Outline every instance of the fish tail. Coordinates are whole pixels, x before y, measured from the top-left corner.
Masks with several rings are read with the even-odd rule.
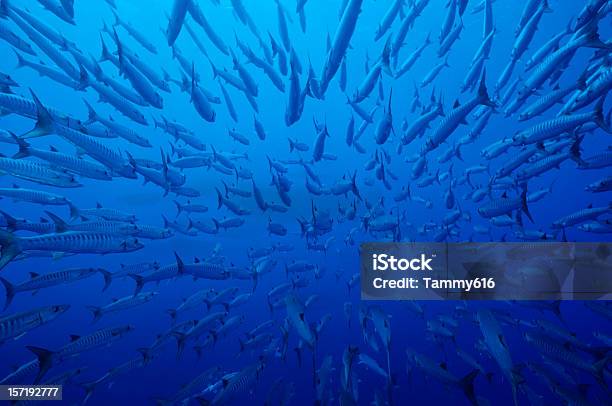
[[[0,278],[0,283],[4,286],[5,292],[5,302],[4,309],[7,309],[8,307],[11,303],[14,297],[15,293],[14,285],[7,280],[1,277]]]
[[[5,219],[7,226],[6,225],[7,230],[12,232],[16,230],[17,226],[17,219],[16,219],[7,213],[1,210],[0,209],[0,213]]]
[[[103,275],[104,281],[104,286],[102,292],[106,291],[111,284],[112,282],[112,273],[102,269],[97,270]]]
[[[480,104],[492,107],[496,107],[496,104],[490,99],[486,86],[486,69],[483,69],[483,72],[479,86],[478,93],[478,99]]]
[[[146,347],[142,347],[137,349],[137,351],[142,355],[144,364],[147,364],[151,359],[151,354],[150,356],[151,349]]]
[[[584,162],[581,157],[581,147],[580,145],[583,139],[584,139],[584,135],[576,138],[576,139],[570,148],[571,159],[577,162],[578,164],[579,165],[584,163]]]
[[[75,218],[79,217],[79,210],[76,206],[71,203],[69,203],[68,202],[71,219],[75,219]]]
[[[181,356],[183,352],[187,336],[183,333],[177,332],[173,332],[172,334],[177,340],[177,358],[178,360]]]
[[[361,200],[362,199],[360,195],[360,193],[358,187],[356,183],[356,171],[355,171],[352,177],[351,182],[352,191],[355,195],[355,196]]]
[[[603,113],[603,105],[605,101],[606,94],[604,94],[598,101],[593,111],[593,120],[600,128],[608,133],[612,133],[609,124],[605,119]]]
[[[518,385],[524,382],[523,378],[518,371],[517,371],[515,367],[511,372],[511,381],[513,400],[515,406],[518,406],[518,401],[517,397],[518,393]]]
[[[0,259],[0,271],[12,260],[23,251],[20,249],[18,238],[11,233],[5,230],[0,230],[0,246],[2,247]]]
[[[39,365],[39,370],[37,375],[34,381],[34,384],[37,384],[51,367],[53,362],[53,358],[54,352],[41,347],[31,346],[26,346],[26,348],[35,354],[38,359]]]
[[[171,308],[172,309],[167,309],[166,312],[170,316],[172,320],[172,324],[174,325],[176,321],[177,313],[177,311],[176,310]]]
[[[521,198],[521,209],[533,224],[534,221],[528,207],[527,202],[527,188],[526,183],[523,187],[520,198]]]
[[[31,94],[34,102],[36,106],[37,120],[36,124],[34,128],[23,135],[22,138],[32,138],[47,135],[53,132],[53,120],[48,110],[44,107],[39,99],[34,92],[30,89]]]
[[[17,58],[17,65],[16,67],[18,68],[26,66],[26,62],[21,54],[17,50],[13,48],[13,50]]]
[[[175,204],[177,208],[177,213],[176,217],[178,217],[180,214],[182,210],[182,208],[179,202],[175,200],[172,201],[175,203]]]
[[[78,383],[77,386],[79,386],[84,390],[85,394],[84,398],[83,398],[82,402],[83,406],[89,399],[95,390],[96,384],[95,380],[94,382],[88,382]]]
[[[221,193],[216,187],[215,189],[217,193],[217,201],[218,205],[217,209],[220,209],[222,205],[223,198]]]
[[[133,296],[135,296],[141,291],[144,286],[144,279],[142,276],[138,275],[127,275],[130,277],[136,282],[135,290]]]
[[[51,219],[54,222],[55,226],[55,232],[60,233],[62,233],[68,231],[68,224],[58,216],[48,211],[44,211]]]
[[[184,263],[175,250],[174,254],[176,261],[178,272],[178,274],[183,274],[184,272]]]
[[[101,51],[101,55],[99,61],[100,62],[102,62],[110,59],[110,53],[102,36],[102,33],[100,33],[100,38],[102,50]]]
[[[593,24],[590,28],[589,32],[584,35],[587,39],[584,45],[586,47],[593,48],[610,49],[612,46],[601,41],[599,36],[597,24]]]
[[[124,59],[123,48],[120,42],[120,40],[116,31],[114,27],[113,28],[113,37],[115,41],[117,46],[117,50],[119,65],[119,74],[121,75],[125,74],[124,67]]]
[[[91,105],[87,100],[83,99],[83,101],[87,108],[88,112],[88,119],[86,123],[91,123],[98,120],[99,116]]]
[[[605,357],[598,361],[594,364],[595,376],[595,378],[600,385],[607,390],[607,385],[604,378],[604,372],[607,365],[612,359],[612,355],[606,355]]]
[[[82,90],[86,89],[89,85],[89,77],[87,71],[83,66],[83,65],[79,64],[79,77],[78,82],[79,82],[77,87],[76,90]],[[97,76],[97,73],[101,73],[101,70],[98,71],[93,74]]]
[[[86,306],[88,310],[92,312],[93,318],[92,323],[99,321],[102,316],[102,310],[100,307],[94,306]]]
[[[252,275],[253,283],[253,287],[252,292],[256,292],[255,291],[258,285],[258,273],[255,271],[253,271],[253,277]]]
[[[466,396],[470,402],[474,405],[478,405],[474,390],[474,380],[479,373],[479,369],[474,369],[466,375],[460,380],[460,385]]]

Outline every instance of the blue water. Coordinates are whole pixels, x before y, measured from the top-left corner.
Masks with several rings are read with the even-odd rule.
[[[612,335],[610,320],[592,312],[581,302],[562,302],[561,317],[529,307],[508,303],[422,303],[424,318],[403,303],[360,302],[358,282],[349,292],[347,282],[359,271],[358,246],[360,242],[390,240],[390,236],[369,234],[361,227],[366,205],[357,200],[357,219],[347,222],[338,212],[338,207],[349,207],[354,196],[311,196],[304,187],[305,171],[298,165],[287,165],[293,185],[289,193],[293,202],[286,213],[261,213],[252,198],[235,200],[252,211],[241,228],[190,237],[178,233],[166,240],[143,240],[144,249],[126,254],[67,256],[58,260],[37,257],[10,263],[1,276],[14,283],[24,281],[30,272],[45,273],[73,267],[94,266],[117,272],[119,265],[155,260],[163,265],[174,262],[174,251],[188,264],[196,257],[206,260],[217,246],[229,265],[249,267],[248,250],[280,243],[295,246],[291,252],[271,254],[278,264],[272,272],[262,276],[249,303],[230,311],[230,315],[243,314],[246,321],[235,331],[204,351],[200,359],[190,343],[178,360],[174,340],[170,338],[154,361],[97,387],[87,404],[151,404],[154,399],[169,399],[183,385],[208,368],[219,365],[227,374],[257,362],[262,351],[239,353],[239,337],[268,318],[276,321],[270,332],[280,340],[285,308],[269,312],[265,294],[287,279],[283,265],[297,259],[317,264],[323,272],[320,280],[308,273],[309,286],[295,290],[303,301],[315,293],[320,297],[305,311],[308,322],[316,322],[327,313],[333,315],[318,339],[315,361],[318,367],[326,355],[332,355],[334,368],[328,384],[330,405],[340,402],[342,354],[349,345],[358,347],[386,369],[385,350],[375,351],[365,343],[359,321],[359,307],[378,305],[388,315],[392,331],[390,365],[394,386],[391,391],[394,404],[469,404],[461,390],[444,384],[407,364],[406,347],[419,352],[440,363],[445,361],[452,374],[460,378],[473,369],[456,356],[457,347],[473,355],[493,376],[490,383],[482,374],[475,379],[475,391],[482,404],[512,404],[511,389],[495,361],[474,346],[483,337],[472,317],[479,308],[501,309],[520,320],[546,319],[573,332],[582,343],[603,346],[592,335],[597,332]],[[362,198],[371,203],[384,199],[386,212],[399,208],[405,215],[401,229],[402,240],[432,241],[435,231],[420,234],[416,230],[425,222],[440,224],[447,211],[442,198],[449,181],[419,189],[410,177],[411,165],[404,160],[420,152],[422,137],[395,154],[403,120],[414,121],[420,112],[410,113],[414,87],[440,59],[436,55],[439,31],[446,14],[446,0],[432,0],[408,34],[399,61],[423,43],[429,32],[433,41],[410,71],[397,80],[383,74],[384,101],[360,141],[368,153],[362,154],[345,144],[345,129],[352,112],[337,84],[339,72],[331,83],[323,101],[307,97],[301,119],[288,129],[284,122],[290,76],[284,76],[285,94],[279,92],[261,70],[245,65],[259,85],[257,114],[240,92],[226,84],[240,119],[234,124],[223,104],[213,104],[217,121],[207,124],[196,112],[187,94],[171,83],[171,93],[162,92],[164,109],[141,108],[150,126],[137,125],[99,100],[94,90],[76,91],[38,75],[28,68],[16,68],[16,59],[7,43],[0,41],[0,71],[9,74],[20,86],[14,92],[28,98],[30,87],[46,105],[83,121],[88,115],[82,99],[92,102],[101,115],[111,115],[149,140],[153,148],[141,148],[120,139],[103,140],[111,148],[130,151],[134,156],[159,161],[160,147],[169,153],[174,138],[151,124],[162,115],[192,130],[205,144],[223,152],[248,153],[249,159],[238,164],[250,169],[267,202],[281,203],[273,185],[266,156],[279,160],[299,159],[298,153],[289,154],[287,137],[296,138],[312,148],[302,156],[309,160],[316,135],[313,118],[330,129],[324,152],[337,155],[337,161],[321,161],[312,166],[327,188],[355,171]],[[85,370],[64,388],[64,404],[80,403],[85,395],[79,383],[93,381],[124,361],[138,356],[137,349],[151,345],[157,335],[171,327],[167,309],[177,307],[182,299],[201,289],[235,286],[244,294],[252,289],[252,281],[237,280],[211,281],[183,277],[144,287],[160,294],[144,306],[105,316],[94,325],[86,305],[103,305],[132,293],[135,285],[130,279],[116,280],[104,293],[101,275],[70,284],[18,295],[0,317],[44,305],[70,303],[71,309],[56,320],[0,346],[0,377],[33,358],[26,344],[55,350],[68,342],[70,334],[86,335],[99,328],[130,324],[136,329],[108,347],[86,352],[53,367],[46,378],[80,366]],[[136,214],[139,223],[163,226],[161,214],[173,220],[176,212],[172,194],[165,196],[161,187],[119,177],[108,182],[79,178],[82,188],[60,189],[2,176],[0,187],[17,185],[64,194],[79,208],[93,207],[97,204]],[[609,169],[580,171],[572,161],[567,162],[529,182],[530,192],[554,184],[551,193],[529,207],[535,224],[524,223],[530,230],[551,231],[550,224],[560,217],[588,206],[608,205],[609,193],[587,193],[583,187],[610,174]],[[156,71],[166,70],[172,78],[180,78],[180,68],[163,34],[173,1],[116,1],[118,14],[147,36],[159,52],[151,55],[119,27],[120,40]],[[303,346],[300,366],[295,350],[300,338],[291,329],[286,360],[268,356],[258,380],[233,398],[234,404],[263,404],[274,381],[281,377],[295,386],[289,404],[313,404],[315,397],[312,378],[312,352]],[[304,67],[299,86],[305,86],[309,58],[318,76],[325,60],[327,32],[333,39],[341,1],[309,0],[305,7],[307,33],[301,31],[294,1],[281,0],[293,22],[289,22],[290,41]],[[482,38],[483,13],[470,13],[478,1],[470,1],[463,17],[464,31],[449,53],[448,65],[431,85],[419,90],[421,101],[427,105],[433,89],[442,96],[448,114],[455,99],[465,103],[473,93],[458,91]],[[107,2],[75,2],[75,26],[64,23],[33,0],[14,2],[76,43],[80,50],[99,57],[101,23],[115,20]],[[347,56],[347,92],[349,96],[365,76],[366,55],[372,63],[381,53],[386,38],[373,42],[375,29],[391,2],[365,0]],[[493,5],[495,35],[490,56],[485,65],[489,91],[507,64],[523,2],[497,0]],[[539,117],[524,123],[495,113],[478,140],[462,148],[463,162],[453,158],[453,175],[458,179],[469,166],[488,163],[479,154],[484,147],[557,113],[559,105]],[[259,56],[263,55],[252,33],[234,17],[230,1],[199,1],[208,20],[242,62],[247,62],[234,43],[235,34]],[[205,221],[233,216],[226,208],[217,209],[215,187],[222,188],[221,180],[235,184],[235,177],[222,175],[211,168],[186,169],[187,184],[202,194],[191,201],[209,206],[209,212],[192,216]],[[448,241],[516,239],[512,229],[491,227],[491,236],[473,233],[476,226],[490,227],[488,221],[477,214],[478,205],[463,198],[469,187],[466,183],[454,190],[462,210],[472,218],[458,221],[458,234]],[[549,1],[553,12],[544,15],[524,60],[568,23],[584,7],[584,1],[553,1]],[[308,250],[296,217],[310,219],[313,201],[320,212],[329,211],[334,219],[333,230],[320,238],[321,244],[334,236],[326,253]],[[183,28],[175,44],[201,74],[199,85],[222,97],[207,60]],[[502,324],[504,339],[515,364],[539,361],[541,355],[521,337],[526,328]],[[274,1],[243,1],[266,42],[268,30],[280,44]],[[364,166],[377,148],[391,154],[391,170],[399,177],[390,192]],[[357,364],[359,404],[370,404],[378,391],[387,400],[385,379]],[[66,208],[41,206],[1,199],[1,210],[36,222],[46,208],[67,219]],[[395,133],[383,147],[375,146],[373,133],[391,91]],[[457,319],[456,340],[436,340],[426,329],[426,321],[442,315]],[[585,68],[594,50],[580,48],[559,80],[561,88],[571,85]],[[524,373],[525,385],[541,396],[542,404],[560,404],[547,382],[528,371]],[[582,144],[584,157],[610,148],[609,136],[599,129],[586,136]],[[611,400],[589,374],[569,370],[576,382],[592,384],[588,396],[593,405]],[[231,59],[218,51],[188,15],[187,20],[199,34],[214,64],[232,71]],[[33,128],[34,120],[14,115],[0,117],[0,128],[21,134]],[[31,142],[40,150],[52,145],[65,153],[75,153],[74,147],[54,134]],[[412,200],[396,204],[392,197],[407,183],[414,194],[434,202],[432,209]],[[571,227],[565,231],[569,241],[609,241],[610,234],[590,234]],[[449,164],[438,165],[436,161],[444,146],[429,154],[429,173],[448,170]],[[266,228],[269,218],[288,227],[285,237],[270,235]],[[234,142],[226,132],[233,127],[250,138],[249,147]],[[470,116],[449,138],[456,141],[468,132],[475,120]],[[268,136],[263,142],[254,135],[253,118],[255,114],[264,126]],[[180,315],[179,320],[199,319],[206,314],[205,305]],[[600,38],[610,40],[610,16],[600,22]],[[368,111],[378,98],[378,86],[361,105]],[[100,64],[106,74],[118,79],[118,70],[107,61]],[[344,244],[346,234],[356,226],[355,245]],[[475,184],[487,184],[489,174],[474,174]],[[12,156],[15,146],[0,143],[1,153]],[[491,174],[510,155],[491,161]],[[349,323],[344,313],[345,303],[353,303]],[[5,22],[13,31],[28,39],[9,19]],[[524,393],[519,393],[519,404],[530,404]],[[251,182],[240,180],[240,187],[251,190]],[[511,81],[523,73],[519,62]],[[39,51],[40,59],[51,66],[53,62]],[[102,34],[106,43],[115,46],[108,34]],[[182,214],[177,220],[185,225],[189,219]],[[400,21],[395,21],[389,32],[397,31]],[[467,306],[465,315],[457,310]]]

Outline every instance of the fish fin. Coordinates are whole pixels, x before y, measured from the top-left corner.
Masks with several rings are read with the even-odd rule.
[[[15,293],[14,285],[7,280],[1,277],[0,278],[0,283],[4,286],[5,292],[5,302],[4,309],[8,308],[8,307],[11,303],[14,297]]]
[[[0,230],[0,246],[2,247],[0,259],[0,270],[4,268],[9,262],[22,252],[21,248],[19,247],[18,238],[11,233],[5,230]]]
[[[36,106],[37,121],[35,126],[33,129],[22,135],[22,138],[31,138],[38,137],[50,134],[53,130],[53,120],[48,110],[43,106],[41,102],[31,88],[30,91]]]
[[[102,310],[100,307],[94,306],[86,306],[87,309],[92,312],[93,318],[92,323],[94,323],[98,321],[101,317],[102,315]]]
[[[178,274],[183,274],[184,272],[184,264],[182,260],[176,252],[175,250],[174,255],[176,260],[178,272]]]
[[[34,382],[36,385],[41,379],[51,367],[53,359],[54,352],[40,347],[32,346],[26,346],[26,348],[35,354],[38,359],[39,365],[39,370]]]
[[[480,104],[495,108],[496,107],[497,107],[495,103],[490,99],[486,86],[486,69],[483,69],[483,71],[478,91],[478,99]]]
[[[468,399],[473,405],[479,405],[474,391],[474,380],[479,373],[479,369],[474,369],[460,380],[460,385],[465,395]]]
[[[111,284],[112,282],[112,273],[107,271],[103,269],[98,269],[98,272],[102,273],[104,280],[104,286],[102,290],[102,292],[106,291]]]
[[[133,296],[135,296],[141,291],[144,286],[144,282],[145,283],[143,276],[131,274],[127,276],[131,277],[136,282],[135,291]]]
[[[54,222],[55,226],[55,231],[58,233],[62,233],[68,231],[68,224],[58,216],[48,211],[44,211],[51,219]]]
[[[612,131],[610,128],[603,115],[603,106],[607,94],[604,94],[598,101],[593,112],[594,118],[594,122],[603,130],[610,134]]]

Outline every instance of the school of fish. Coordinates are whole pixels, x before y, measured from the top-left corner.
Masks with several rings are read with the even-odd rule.
[[[154,386],[135,380],[148,395],[137,403],[222,405],[237,404],[406,404],[421,384],[458,404],[612,404],[612,306],[605,301],[566,304],[547,302],[476,304],[457,302],[438,307],[416,301],[393,304],[359,301],[358,244],[368,241],[571,241],[585,237],[606,241],[612,233],[612,126],[607,96],[612,86],[612,1],[583,0],[571,21],[556,19],[557,0],[520,1],[520,20],[510,22],[501,16],[510,0],[267,0],[268,17],[257,2],[238,0],[169,0],[155,5],[156,23],[124,17],[125,0],[99,0],[94,39],[62,34],[83,23],[91,4],[72,0],[0,0],[0,38],[6,71],[0,73],[0,175],[0,280],[5,300],[0,319],[0,355],[16,339],[27,355],[14,370],[0,362],[0,384],[58,384],[78,404],[105,404],[115,381],[128,381],[145,369],[181,369],[186,357],[199,359],[179,385]],[[47,331],[80,307],[92,315],[87,321],[74,319],[62,345],[51,345],[35,331]],[[122,360],[100,369],[83,359],[102,350],[110,353],[136,333],[140,344],[117,354]],[[30,295],[63,287],[86,297],[86,307],[66,294],[43,306],[28,305]],[[313,39],[318,7],[332,8],[337,16],[322,44]],[[565,201],[555,192],[560,183],[571,184],[598,204]],[[500,32],[514,38],[500,69],[493,57]],[[133,311],[142,311],[157,332],[143,337],[137,322],[125,322]],[[591,331],[574,331],[577,310],[601,322]],[[611,271],[612,252],[596,253],[602,272]],[[153,197],[130,204],[121,199],[125,190]],[[440,84],[446,75],[460,75],[461,86],[452,89]],[[560,27],[551,38],[539,35],[537,29],[552,23]],[[89,277],[103,282],[98,290],[80,291]],[[439,19],[424,24],[422,14],[435,9]],[[272,105],[278,114],[266,115],[259,105]],[[472,62],[459,66],[454,60],[462,53]],[[31,83],[18,79],[34,72],[39,78]],[[156,303],[167,310],[159,313],[145,310]],[[156,363],[170,353],[177,363]],[[367,44],[353,40],[357,34],[371,39]],[[344,336],[331,335],[332,328],[347,330]],[[508,132],[504,123],[511,123],[521,130]],[[414,74],[416,67],[426,68],[424,77]],[[176,99],[183,102],[172,118]],[[466,331],[478,339],[463,340]]]

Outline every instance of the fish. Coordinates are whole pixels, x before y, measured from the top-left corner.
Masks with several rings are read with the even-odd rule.
[[[166,31],[166,35],[168,46],[172,46],[176,40],[179,35],[183,25],[184,20],[188,10],[190,10],[189,5],[192,2],[189,0],[174,0],[171,14],[168,20],[168,25]]]
[[[502,333],[497,321],[490,311],[486,309],[480,309],[477,314],[477,319],[486,344],[487,349],[498,365],[512,387],[512,393],[514,404],[517,404],[517,393],[518,385],[522,380],[519,371],[517,371],[512,361],[503,333]]]
[[[0,318],[0,343],[3,343],[10,339],[16,340],[22,337],[30,331],[36,328],[51,322],[69,310],[71,306],[66,304],[61,304],[41,307],[29,310],[11,314]]]
[[[203,93],[201,89],[197,85],[195,75],[195,67],[192,63],[191,93],[191,100],[198,113],[205,121],[210,122],[214,122],[216,118],[216,113],[207,98]]]
[[[358,17],[361,12],[363,0],[349,0],[345,8],[327,54],[319,82],[319,87],[324,95],[326,90],[341,64],[349,44],[357,23]]]
[[[445,141],[450,135],[461,123],[465,122],[465,119],[470,112],[478,105],[484,105],[494,107],[496,106],[489,98],[485,84],[486,72],[483,72],[478,91],[478,94],[468,101],[463,105],[460,105],[457,101],[452,111],[448,113],[434,132],[426,141],[426,147],[427,151],[431,151],[437,148],[441,142]]]
[[[0,257],[0,270],[2,269],[18,255],[24,252],[35,250],[58,252],[79,253],[107,253],[130,252],[138,250],[145,246],[133,237],[118,236],[99,232],[85,232],[73,231],[57,234],[46,234],[29,237],[19,237],[9,232],[2,230],[0,233],[0,243],[3,248],[2,257]]]
[[[99,321],[103,315],[128,309],[151,301],[158,293],[156,292],[146,292],[144,293],[140,293],[134,296],[129,296],[119,299],[115,299],[110,303],[101,307],[95,306],[90,306],[86,307],[93,313],[93,322]]]
[[[201,26],[207,35],[210,40],[215,46],[219,51],[228,56],[229,56],[228,48],[223,39],[214,29],[207,19],[206,19],[205,15],[199,6],[197,2],[189,1],[187,6],[189,13],[193,20]],[[189,22],[184,21],[183,23],[185,27],[194,38],[192,31],[190,27]]]
[[[72,268],[56,272],[47,273],[42,275],[34,272],[30,272],[30,279],[17,285],[11,283],[5,279],[0,277],[0,281],[4,287],[6,296],[5,303],[5,309],[11,304],[16,293],[21,292],[34,291],[62,284],[66,284],[75,282],[79,280],[87,278],[99,273],[104,277],[104,282],[103,292],[110,286],[111,278],[111,274],[106,270],[102,268]]]
[[[118,340],[128,333],[134,330],[134,327],[130,325],[123,325],[123,326],[104,328],[85,336],[79,336],[73,335],[70,343],[66,344],[55,351],[52,351],[41,347],[29,346],[27,348],[38,357],[39,370],[34,382],[39,382],[53,365],[75,356],[86,351],[109,345],[113,342]]]
[[[473,385],[473,381],[479,373],[479,369],[474,369],[462,378],[459,378],[455,376],[449,371],[445,362],[439,364],[423,355],[408,348],[406,351],[408,355],[409,362],[421,370],[427,375],[447,385],[451,385],[462,390],[468,400],[474,405],[478,404],[476,398]]]

